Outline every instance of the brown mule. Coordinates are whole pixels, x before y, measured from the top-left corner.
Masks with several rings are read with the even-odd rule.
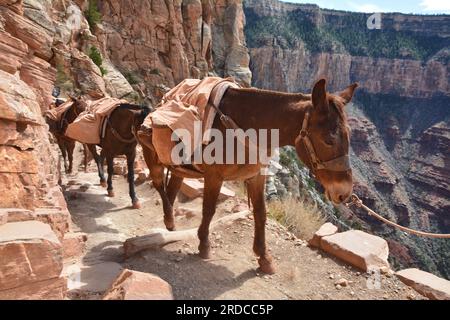
[[[349,132],[344,107],[352,98],[357,85],[353,84],[340,93],[332,94],[326,92],[326,81],[322,79],[315,84],[311,95],[282,93],[255,89],[228,89],[219,107],[221,111],[232,119],[242,129],[279,129],[279,146],[295,146],[299,157],[310,169],[325,188],[327,196],[335,203],[342,203],[352,194],[352,173],[348,163],[349,143]],[[262,164],[197,164],[198,173],[184,166],[169,167],[171,176],[166,188],[164,182],[164,167],[159,160],[152,143],[152,134],[141,129],[138,133],[138,138],[143,147],[145,159],[150,171],[154,186],[162,198],[165,224],[168,230],[174,230],[173,204],[184,177],[204,177],[204,193],[202,219],[198,232],[200,257],[207,259],[210,255],[209,226],[216,209],[216,204],[223,181],[230,180],[246,180],[249,195],[253,205],[255,232],[253,249],[258,258],[260,270],[265,273],[275,273],[275,268],[266,246],[265,233],[266,214],[265,199],[265,176],[261,174]],[[213,126],[224,134],[226,129],[217,116]],[[270,155],[272,146],[268,146],[266,154]]]
[[[127,167],[128,171],[127,178],[129,185],[129,194],[132,201],[132,205],[134,209],[140,209],[140,204],[135,192],[134,177],[134,163],[136,156],[136,150],[137,142],[135,134],[136,130],[142,123],[151,110],[147,107],[129,104],[121,104],[114,110],[107,121],[106,132],[99,145],[102,149],[99,155],[97,152],[96,145],[88,145],[91,152],[97,165],[101,185],[108,188],[108,196],[113,197],[115,196],[113,189],[112,180],[114,173],[114,166],[113,161],[115,156],[125,155],[127,159]],[[105,158],[107,162],[108,180],[105,179],[103,166]]]
[[[85,110],[85,104],[73,97],[69,98],[73,101],[73,105],[64,113],[59,121],[55,121],[49,118],[50,117],[45,117],[46,121],[49,126],[49,130],[54,136],[61,151],[63,157],[65,172],[69,174],[73,172],[73,155],[75,147],[76,141],[65,136],[65,133],[69,124],[73,123],[77,116]],[[88,153],[87,146],[83,144],[84,152],[84,167],[85,171],[87,170],[88,158]],[[68,163],[66,162],[68,157]]]

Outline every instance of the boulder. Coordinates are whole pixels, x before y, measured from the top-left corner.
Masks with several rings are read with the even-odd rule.
[[[202,182],[197,179],[184,179],[182,185],[180,189],[180,191],[183,195],[189,199],[194,199],[202,195],[204,186]]]
[[[49,225],[36,221],[19,222],[7,223],[0,226],[0,276],[0,298],[11,299],[42,298],[48,297],[62,299],[65,293],[65,284],[60,278],[61,273],[63,266],[63,254],[61,244]]]
[[[114,66],[110,61],[105,61],[103,65],[107,72],[104,77],[107,92],[111,97],[118,98],[122,98],[134,92],[134,90],[131,86],[127,80]]]
[[[203,195],[204,183],[201,181],[197,179],[184,179],[182,185],[180,189],[180,191],[187,199],[192,200]],[[219,196],[219,200],[221,201],[235,196],[235,192],[223,186],[221,189]]]
[[[318,231],[316,231],[312,238],[309,242],[310,246],[316,247],[320,247],[320,242],[323,237],[332,235],[337,233],[338,229],[336,226],[331,223],[327,222],[320,227]]]
[[[106,96],[106,89],[104,80],[103,80],[101,72],[99,68],[88,56],[81,52],[75,49],[71,50],[72,68],[72,73],[75,77],[75,81],[77,85],[82,91],[82,92],[86,93],[96,100],[105,96]]]
[[[118,277],[104,296],[103,300],[173,300],[172,290],[170,285],[165,281],[158,277],[152,274],[134,271],[125,269]]]
[[[402,282],[411,287],[424,296],[434,300],[450,300],[450,281],[436,276],[432,274],[415,268],[402,270],[397,272],[396,275]]]
[[[367,271],[377,269],[384,267],[389,267],[388,259],[389,251],[387,242],[382,238],[357,230],[351,230],[341,233],[337,233],[333,235],[321,237],[320,245],[321,249],[330,254],[362,270]]]

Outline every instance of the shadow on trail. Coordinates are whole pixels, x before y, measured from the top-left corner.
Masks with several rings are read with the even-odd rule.
[[[149,250],[130,258],[124,262],[124,266],[137,271],[155,274],[168,282],[172,284],[173,293],[175,299],[214,299],[229,291],[240,287],[247,281],[256,277],[256,273],[254,269],[249,269],[237,275],[229,270],[227,267],[216,264],[213,262],[227,259],[219,259],[203,260],[196,254],[189,254],[169,251],[163,248],[155,250]]]

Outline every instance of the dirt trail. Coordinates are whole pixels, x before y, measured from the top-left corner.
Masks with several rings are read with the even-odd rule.
[[[107,198],[105,189],[98,185],[98,176],[92,163],[88,173],[80,172],[64,178],[66,189],[65,193],[73,221],[79,230],[88,234],[87,249],[78,264],[102,266],[102,262],[117,262],[126,268],[156,274],[171,284],[176,299],[404,299],[421,298],[416,292],[405,286],[394,277],[381,276],[381,289],[367,289],[368,275],[340,262],[326,254],[310,248],[302,241],[294,237],[276,222],[269,220],[267,227],[267,241],[277,265],[277,272],[274,276],[261,275],[256,272],[257,262],[252,251],[253,231],[253,219],[237,221],[229,226],[218,227],[211,235],[213,247],[213,259],[204,261],[197,256],[197,240],[171,244],[159,250],[146,251],[124,261],[122,244],[127,238],[147,234],[151,228],[164,228],[162,209],[158,194],[151,186],[151,181],[137,186],[137,192],[143,207],[139,210],[131,210],[126,179],[120,176],[114,177],[115,198]],[[198,227],[201,216],[201,198],[188,203],[176,203],[175,207],[189,208],[195,213],[195,217],[176,216],[177,230]],[[72,292],[71,298],[96,299],[101,297],[102,289],[91,291],[86,284],[84,289]],[[215,218],[228,214],[236,202],[235,198],[219,204]],[[342,278],[348,280],[349,286],[338,289],[334,283]],[[92,281],[98,281],[94,275]]]

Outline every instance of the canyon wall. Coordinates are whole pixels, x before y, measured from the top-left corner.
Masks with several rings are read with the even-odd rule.
[[[249,54],[245,44],[243,7],[241,0],[140,0],[136,1],[34,0],[0,0],[0,125],[0,251],[0,299],[62,299],[66,296],[67,281],[62,274],[63,263],[82,248],[83,236],[74,232],[60,184],[60,158],[55,144],[42,115],[53,101],[51,94],[54,85],[61,87],[63,97],[68,94],[83,95],[93,99],[108,95],[142,103],[155,104],[164,91],[187,77],[200,78],[210,74],[233,77],[243,85],[250,86]]]
[[[2,58],[0,64],[0,191],[2,195],[0,205],[0,275],[0,298],[6,299],[45,298],[64,299],[67,281],[61,276],[64,253],[63,243],[70,228],[70,216],[61,189],[58,184],[59,174],[58,156],[55,146],[50,143],[48,130],[42,114],[52,100],[51,91],[57,70],[51,66],[50,60],[52,56],[51,46],[54,39],[53,25],[44,19],[47,11],[41,11],[41,3],[37,1],[15,1],[1,0],[0,5],[0,50]]]
[[[120,72],[140,91],[151,97],[157,95],[157,85],[163,84],[171,88],[185,78],[200,78],[213,74],[225,77],[232,76],[243,85],[248,86],[251,81],[251,73],[249,69],[249,54],[245,45],[244,26],[245,20],[241,0],[219,0],[215,1],[183,0],[166,1],[162,0],[144,1],[127,1],[110,0],[101,2],[100,8],[102,23],[95,31],[103,53]]]
[[[250,52],[254,86],[263,88],[293,92],[309,92],[314,82],[320,77],[328,78],[328,88],[331,92],[343,89],[351,83],[358,82],[360,87],[352,105],[348,109],[352,131],[352,164],[356,181],[355,190],[368,205],[381,212],[387,217],[406,226],[437,232],[449,232],[450,195],[448,191],[450,183],[450,69],[450,15],[420,16],[397,14],[382,14],[381,30],[369,30],[366,24],[369,14],[355,13],[322,9],[314,5],[303,5],[284,3],[274,0],[246,0],[245,11],[247,21],[246,34]],[[361,211],[355,214],[341,208],[342,218],[355,228],[365,228],[381,234],[389,240],[392,252],[396,253],[394,265],[417,265],[450,278],[448,243],[442,240],[429,240],[405,235],[385,227]]]

